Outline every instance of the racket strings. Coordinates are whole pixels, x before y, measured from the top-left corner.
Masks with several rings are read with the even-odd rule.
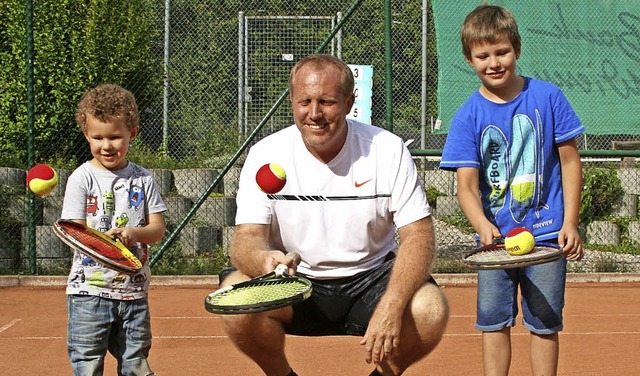
[[[557,246],[542,244],[538,244],[530,253],[519,255],[512,255],[507,252],[503,246],[482,248],[468,254],[462,259],[465,264],[473,269],[504,269],[521,267],[553,261],[559,259],[562,255],[562,250]]]
[[[118,247],[101,238],[93,236],[86,232],[75,229],[75,228],[68,227],[64,229],[70,235],[87,247],[93,250],[97,253],[111,260],[130,267],[139,268],[141,265],[140,261],[129,251]]]
[[[556,254],[557,250],[553,248],[549,247],[538,247],[533,251],[523,255],[511,255],[503,248],[480,252],[477,253],[471,256],[474,261],[503,261],[507,260],[514,261],[523,261],[532,259],[537,258],[543,258],[547,256],[551,256]]]
[[[257,284],[241,287],[229,290],[223,294],[221,294],[210,297],[209,302],[219,306],[235,306],[251,304],[266,303],[290,298],[308,290],[309,286],[305,283],[296,279],[286,279],[282,280],[262,281]]]

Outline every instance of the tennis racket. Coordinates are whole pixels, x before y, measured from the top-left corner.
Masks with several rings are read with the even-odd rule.
[[[205,307],[208,312],[220,314],[242,314],[262,312],[292,305],[303,301],[311,295],[312,289],[311,282],[304,277],[292,276],[286,273],[288,267],[283,264],[279,264],[274,271],[250,280],[227,286],[209,294],[205,299]],[[292,251],[288,256],[293,258],[298,264],[301,256]]]
[[[105,266],[122,273],[129,274],[137,274],[142,269],[142,263],[130,250],[121,243],[117,237],[112,237],[101,232],[72,221],[62,219],[55,222],[53,226],[54,232],[64,243]]]
[[[469,253],[465,254],[462,260],[466,266],[472,269],[479,270],[505,269],[516,268],[545,263],[557,260],[563,256],[562,248],[558,244],[538,242],[532,251],[526,254],[517,256],[511,255],[507,252],[503,243],[496,243],[477,248]]]

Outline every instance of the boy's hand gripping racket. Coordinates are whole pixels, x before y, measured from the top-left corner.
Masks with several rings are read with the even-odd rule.
[[[125,274],[135,274],[141,271],[142,265],[141,261],[128,249],[121,243],[117,237],[112,237],[101,232],[72,221],[60,219],[54,223],[53,229],[56,234],[63,242],[87,256],[109,268]]]
[[[507,252],[503,243],[498,242],[478,248],[464,255],[462,260],[466,266],[472,269],[479,270],[505,269],[516,268],[545,263],[557,260],[563,256],[562,248],[558,244],[538,242],[531,252],[521,255],[512,255]]]
[[[312,286],[310,281],[303,277],[293,276],[286,273],[288,267],[280,263],[273,272],[245,281],[230,285],[209,294],[205,299],[205,307],[208,312],[219,314],[242,314],[262,312],[292,305],[301,302],[309,297],[312,291]],[[292,252],[287,255],[294,259],[297,265],[301,258],[296,252]]]

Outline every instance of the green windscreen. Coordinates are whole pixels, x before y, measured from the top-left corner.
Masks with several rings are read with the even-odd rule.
[[[585,1],[565,0],[491,1],[492,5],[504,6],[512,12],[517,19],[522,41],[522,53],[517,65],[519,74],[552,82],[562,89],[590,134],[598,135],[627,134],[631,135],[640,134],[640,0],[597,0]],[[479,85],[479,80],[463,56],[459,34],[462,23],[467,14],[482,2],[477,0],[433,0],[433,8],[436,31],[438,62],[438,115],[442,122],[441,133],[447,133],[452,117],[457,109]]]

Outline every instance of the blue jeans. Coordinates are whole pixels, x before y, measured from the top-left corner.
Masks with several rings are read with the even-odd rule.
[[[520,287],[522,296],[523,324],[531,332],[542,335],[548,335],[561,331],[563,327],[563,318],[562,314],[565,300],[566,268],[566,260],[564,257],[554,262],[521,268],[502,270],[482,270],[478,272],[477,313],[476,329],[487,332],[496,331],[515,325],[515,319],[518,313],[518,286]]]
[[[74,376],[86,376],[103,375],[104,361],[107,350],[116,358],[118,365],[118,375],[154,375],[147,361],[151,344],[150,314],[147,298],[127,301],[111,300],[95,296],[85,295],[67,295],[68,315],[68,351]]]

